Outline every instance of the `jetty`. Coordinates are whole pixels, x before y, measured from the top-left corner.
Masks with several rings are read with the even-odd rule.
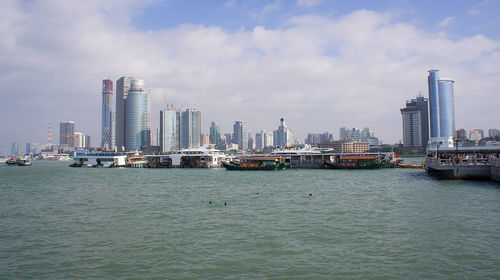
[[[492,180],[500,183],[500,146],[485,146],[483,147],[429,147],[427,150],[427,156],[425,162],[425,170],[431,175],[438,177],[452,179]]]

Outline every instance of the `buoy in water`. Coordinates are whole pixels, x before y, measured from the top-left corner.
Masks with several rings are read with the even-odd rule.
[[[215,193],[210,193],[210,196],[213,196],[214,194]]]

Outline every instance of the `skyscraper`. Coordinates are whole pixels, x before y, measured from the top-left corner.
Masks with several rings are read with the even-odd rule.
[[[431,138],[450,138],[454,136],[455,128],[454,99],[453,85],[455,81],[445,78],[439,78],[438,74],[438,70],[430,70],[428,78],[429,102],[429,108],[430,134]]]
[[[61,122],[60,125],[60,131],[59,133],[60,141],[59,141],[61,146],[74,147],[74,142],[73,144],[74,139],[75,127],[75,123],[72,121],[68,121],[66,122]]]
[[[209,133],[209,136],[210,144],[213,144],[217,146],[220,145],[221,136],[220,133],[220,129],[217,123],[212,121]]]
[[[160,150],[163,152],[176,151],[180,148],[179,144],[180,136],[180,113],[174,108],[167,108],[167,109],[160,111]]]
[[[233,127],[233,143],[238,145],[238,149],[243,150],[247,150],[248,148],[248,133],[246,124],[241,121],[235,121]]]
[[[150,108],[148,108],[149,102],[148,103],[149,95],[149,91],[143,86],[145,85],[144,80],[134,79],[130,81],[130,86],[125,103],[125,128],[124,132],[125,140],[125,147],[127,151],[148,149],[150,145],[150,137],[151,133],[150,124]]]
[[[406,108],[402,108],[401,111],[403,126],[403,145],[406,147],[425,147],[429,140],[429,124],[428,103],[428,99],[421,96],[416,97],[418,98],[406,102]]]
[[[130,89],[130,84],[133,79],[132,77],[122,77],[117,80],[116,85],[115,122],[115,145],[120,149],[125,146],[125,113],[126,107],[125,103],[128,96],[128,93]]]
[[[101,146],[112,150],[115,144],[114,133],[114,113],[112,108],[113,102],[113,81],[107,79],[102,81],[102,125],[101,129],[102,135]]]
[[[439,106],[438,83],[438,70],[429,70],[428,82],[429,102],[429,107],[430,129],[430,137],[439,137],[440,132],[439,127]]]
[[[187,109],[180,113],[180,144],[181,148],[194,148],[200,146],[201,132],[201,112],[195,109]]]

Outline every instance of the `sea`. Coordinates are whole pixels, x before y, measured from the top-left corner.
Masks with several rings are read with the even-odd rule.
[[[222,169],[185,169],[69,168],[70,162],[34,161],[32,167],[16,167],[0,164],[0,279],[500,279],[500,184],[486,181],[440,180],[431,177],[421,169],[339,170],[229,171]]]

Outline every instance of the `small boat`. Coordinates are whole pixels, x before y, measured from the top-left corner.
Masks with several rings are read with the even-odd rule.
[[[9,158],[4,162],[8,165],[17,165],[16,160],[17,162],[17,158],[11,157]]]
[[[146,164],[146,162],[144,156],[140,155],[137,153],[135,153],[135,154],[127,158],[127,167],[132,168],[144,168]]]
[[[18,166],[30,166],[32,165],[30,156],[25,156],[21,155],[20,157],[10,157],[6,162],[7,165]]]
[[[226,162],[222,163],[226,170],[259,170],[264,171],[283,170],[289,168],[290,164],[286,162],[284,158],[280,156],[267,156],[265,157],[243,157],[238,160],[240,161]]]
[[[385,165],[381,162],[380,156],[374,155],[344,155],[340,156],[336,156],[335,161],[325,161],[325,167],[328,169],[376,169],[381,168]]]

